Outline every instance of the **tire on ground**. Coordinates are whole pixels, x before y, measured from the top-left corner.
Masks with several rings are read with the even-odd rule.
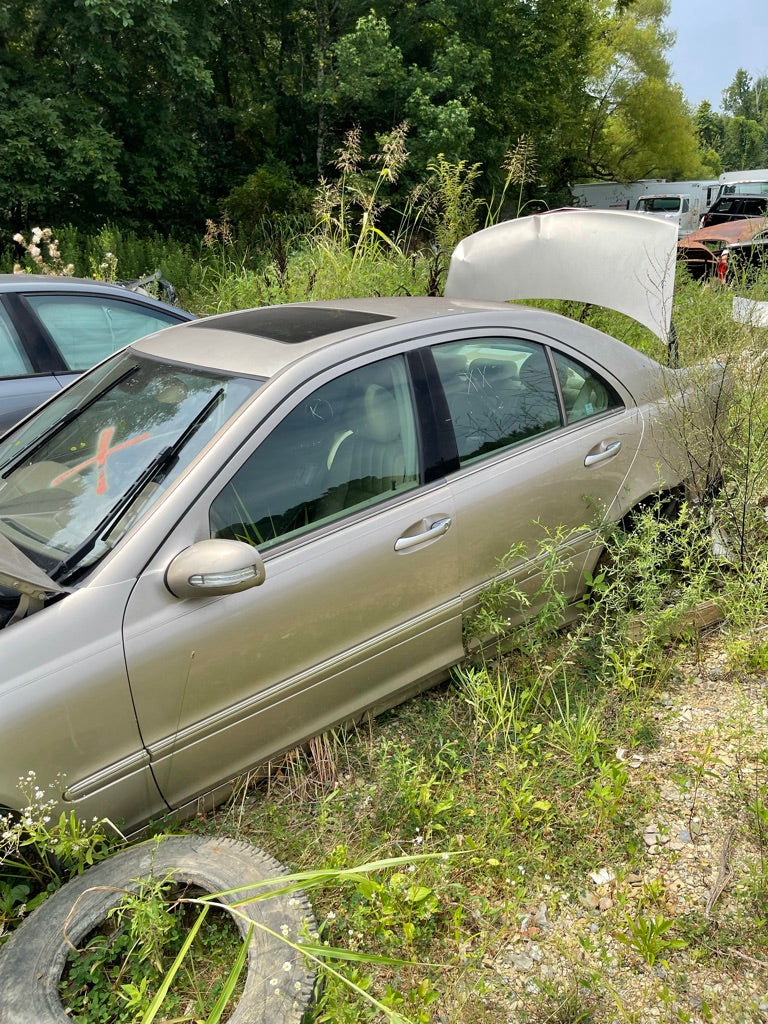
[[[284,866],[256,847],[240,841],[207,837],[181,836],[148,841],[110,857],[64,885],[30,915],[0,949],[0,1024],[69,1024],[71,1017],[67,1015],[57,991],[70,949],[104,921],[109,910],[118,905],[127,891],[138,892],[141,878],[161,880],[171,874],[175,881],[192,884],[212,893],[274,878],[275,886],[259,886],[220,899],[230,904],[280,887]],[[263,898],[239,908],[248,920],[232,914],[241,935],[246,936],[250,920],[254,922],[243,993],[229,1019],[230,1024],[299,1024],[312,996],[314,973],[300,953],[282,941],[282,934],[295,943],[306,930],[314,931],[315,921],[306,895],[296,892]]]

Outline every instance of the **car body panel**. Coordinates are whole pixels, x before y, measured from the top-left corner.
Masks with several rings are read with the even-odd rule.
[[[77,798],[78,814],[133,821],[168,811],[155,784],[139,731],[128,685],[122,638],[122,616],[133,581],[106,587],[92,586],[82,588],[38,613],[5,629],[2,634],[3,679],[0,691],[3,713],[3,765],[26,766],[14,775],[0,772],[0,805],[17,806],[19,794],[14,787],[19,775],[35,769],[40,787],[54,786],[63,806]],[[41,702],[50,710],[48,714],[40,715]]]
[[[385,702],[388,693],[435,673],[462,656],[455,531],[450,530],[430,544],[399,553],[394,542],[425,517],[452,517],[448,489],[437,486],[338,524],[322,537],[292,545],[265,558],[266,580],[262,587],[224,598],[179,604],[165,589],[163,578],[169,554],[178,543],[173,537],[138,583],[126,610],[125,648],[135,705],[160,788],[172,805],[190,793],[190,778],[197,778],[201,792],[373,704]]]
[[[524,614],[534,611],[536,601],[547,598],[542,593],[541,563],[558,539],[558,531],[568,523],[563,554],[561,586],[567,601],[576,600],[583,585],[584,566],[592,567],[604,543],[599,530],[606,522],[621,518],[616,506],[623,501],[622,488],[635,458],[643,430],[643,420],[635,408],[574,426],[564,434],[557,432],[537,438],[495,458],[492,473],[484,462],[451,477],[450,486],[456,506],[456,519],[460,548],[465,614],[472,610],[484,588],[496,578],[508,579],[532,604]],[[590,468],[585,466],[585,457],[605,442],[622,444],[616,456]],[[517,544],[522,548],[500,577],[499,562]],[[515,507],[510,510],[507,495],[515,494]]]

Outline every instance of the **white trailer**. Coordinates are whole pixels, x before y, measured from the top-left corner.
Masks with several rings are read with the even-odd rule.
[[[591,182],[570,186],[574,205],[580,207],[600,209],[632,210],[639,196],[655,190],[663,183],[665,179],[644,179],[628,183],[614,182]]]
[[[583,183],[571,186],[574,205],[590,208],[635,210],[638,199],[648,195],[687,195],[698,203],[703,213],[714,201],[721,183],[717,180],[703,180],[671,181],[661,178],[655,179],[641,179],[627,183],[613,182],[595,182]]]

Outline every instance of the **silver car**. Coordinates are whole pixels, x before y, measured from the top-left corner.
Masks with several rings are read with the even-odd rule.
[[[670,394],[686,393],[687,377],[584,325],[536,308],[453,299],[386,298],[291,305],[237,312],[173,327],[133,343],[80,378],[0,442],[0,805],[18,806],[17,780],[33,768],[41,785],[60,779],[61,806],[125,822],[128,829],[222,789],[237,774],[365,709],[381,709],[442,678],[463,656],[462,625],[513,544],[526,550],[502,571],[530,595],[538,589],[540,539],[567,526],[565,597],[575,603],[601,551],[601,529],[655,491],[679,487],[687,473],[676,433],[663,425]]]
[[[126,344],[165,326],[195,319],[193,315],[177,307],[155,299],[145,293],[115,284],[67,277],[19,273],[0,275],[0,431],[4,431],[85,370]]]

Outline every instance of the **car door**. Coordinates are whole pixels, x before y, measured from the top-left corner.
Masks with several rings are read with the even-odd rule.
[[[225,479],[218,478],[201,496],[140,578],[127,606],[124,631],[126,660],[139,723],[159,787],[171,805],[176,805],[367,707],[390,705],[402,691],[431,677],[462,656],[457,545],[450,488],[440,479],[425,485],[420,460],[416,412],[404,357],[393,356],[304,387],[271,417],[233,463]],[[263,556],[266,579],[260,587],[223,597],[179,601],[164,584],[169,562],[187,543],[202,536],[253,543]]]
[[[435,346],[432,351],[449,407],[458,449],[460,469],[449,477],[460,552],[465,611],[472,609],[482,589],[495,579],[509,579],[534,606],[541,602],[542,564],[546,552],[560,550],[561,565],[555,583],[571,601],[581,590],[584,569],[597,555],[601,525],[619,517],[623,486],[637,453],[644,426],[639,410],[602,374],[565,352],[549,352],[545,346],[526,338],[472,338]],[[527,607],[519,605],[516,612],[523,614]],[[514,549],[513,557],[501,562]]]
[[[4,306],[0,303],[0,433],[4,432],[32,409],[58,390],[59,384],[53,374],[40,372],[26,349],[12,320]]]

